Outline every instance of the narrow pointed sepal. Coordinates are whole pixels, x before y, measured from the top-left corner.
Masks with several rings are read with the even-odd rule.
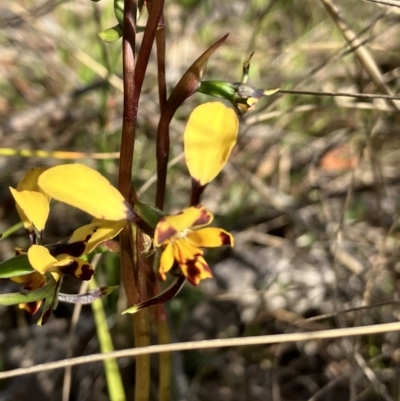
[[[165,303],[169,301],[175,297],[180,291],[183,287],[186,281],[185,275],[181,274],[173,284],[164,291],[158,295],[145,301],[131,307],[123,312],[121,314],[133,314],[148,307],[157,305]]]

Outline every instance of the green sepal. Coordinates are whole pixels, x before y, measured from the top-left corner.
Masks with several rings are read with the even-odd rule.
[[[216,80],[207,80],[201,82],[199,89],[198,87],[198,92],[206,94],[214,97],[226,99],[233,103],[237,92],[237,84],[224,81]]]
[[[138,216],[147,223],[150,227],[154,229],[160,220],[162,218],[166,215],[159,209],[153,205],[139,200],[136,200],[134,204],[134,209]]]
[[[11,277],[20,276],[26,275],[31,273],[35,271],[34,270],[29,263],[28,258],[26,254],[22,254],[11,258],[5,261],[0,263],[0,279],[11,278]]]
[[[5,232],[0,233],[0,240],[3,240],[11,235],[17,231],[24,226],[22,221],[15,224],[11,227],[4,231]]]
[[[23,303],[27,303],[49,298],[51,295],[51,300],[50,304],[52,303],[54,291],[56,287],[56,282],[50,274],[47,283],[42,287],[38,289],[30,291],[26,293],[16,293],[0,294],[0,305],[8,306]]]
[[[98,34],[98,35],[104,42],[109,43],[113,43],[120,39],[121,38],[123,33],[122,28],[120,24],[117,25],[111,28],[109,28],[99,33]]]
[[[56,309],[58,302],[58,298],[57,296],[61,286],[62,282],[62,278],[56,282],[50,274],[48,278],[54,282],[54,286],[53,291],[49,295],[44,298],[44,304],[42,307],[42,312],[40,317],[37,322],[37,326],[41,326],[45,324],[51,316],[51,312]]]
[[[123,30],[121,25],[119,24],[118,24],[113,27],[105,30],[99,33],[98,34],[98,35],[104,42],[109,43],[114,43],[121,38],[123,34]],[[144,32],[145,28],[146,27],[140,26],[136,26],[136,31],[137,33]]]
[[[120,25],[123,26],[124,12],[124,0],[114,0],[114,12],[117,19]]]

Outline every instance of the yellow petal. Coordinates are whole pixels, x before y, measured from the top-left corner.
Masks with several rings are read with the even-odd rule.
[[[47,167],[43,166],[35,168],[34,168],[27,172],[24,176],[19,182],[17,188],[18,191],[28,190],[29,191],[41,192],[37,182],[40,175],[46,170],[47,170]]]
[[[56,266],[57,271],[62,274],[68,274],[73,276],[79,279],[87,281],[90,280],[94,272],[94,268],[89,262],[82,259],[74,258],[67,264],[64,264],[64,259],[61,259],[58,263],[61,265]]]
[[[10,187],[10,190],[17,204],[17,209],[24,224],[24,227],[30,232],[34,231],[32,225],[40,232],[43,232],[49,213],[49,200],[47,196],[40,192],[24,190],[20,192],[15,189]]]
[[[232,149],[236,143],[238,130],[238,118],[234,110],[219,102],[209,102],[201,105],[195,108],[189,118],[184,134],[184,147],[186,163],[191,176],[203,186],[207,184],[217,176],[226,163],[230,155]]]
[[[45,276],[42,275],[36,272],[34,272],[27,275],[12,277],[11,280],[17,283],[24,284],[24,289],[29,290],[35,290],[45,285],[46,281]],[[42,300],[26,303],[20,303],[19,308],[25,310],[31,314],[35,314],[39,309],[42,303]]]
[[[114,238],[123,228],[126,224],[126,221],[115,221],[95,219],[91,224],[83,226],[74,231],[68,242],[70,244],[81,241],[85,243],[85,247],[84,254],[88,254],[94,249],[101,243],[107,240]],[[74,256],[80,256],[79,254]]]
[[[31,265],[38,273],[43,274],[49,271],[52,271],[61,274],[69,274],[83,280],[89,280],[93,274],[94,270],[92,266],[87,261],[69,256],[65,256],[58,259],[52,256],[46,247],[37,245],[32,245],[28,250],[28,258]]]
[[[32,245],[28,250],[28,258],[31,265],[37,272],[43,275],[52,268],[60,263],[58,260],[51,255],[48,249],[43,246],[37,245]],[[71,263],[72,259],[63,259],[65,264]]]
[[[63,257],[68,257],[77,258],[92,252],[99,244],[116,236],[122,229],[125,225],[127,221],[114,221],[94,219],[92,223],[81,227],[74,231],[74,232],[67,242],[63,241],[58,243],[46,245],[46,247],[52,256],[60,260]]]
[[[45,284],[46,280],[44,276],[36,272],[34,272],[29,274],[20,276],[11,277],[10,280],[17,283],[24,284],[25,284],[24,288],[30,290],[32,290],[37,289],[41,287]]]
[[[174,262],[173,245],[169,243],[166,247],[162,253],[160,260],[159,273],[161,279],[164,280],[166,279],[166,274],[172,267]]]
[[[180,239],[173,242],[173,250],[174,258],[179,264],[183,263],[187,260],[191,260],[200,255],[203,255],[203,251],[199,248],[194,245],[185,238]]]
[[[82,164],[68,164],[66,165],[60,165],[49,169],[40,175],[38,182],[40,188],[47,194],[53,198],[78,208],[88,213],[97,218],[109,220],[128,220],[132,218],[132,210],[119,191],[104,177],[96,171]]]
[[[185,261],[185,263],[179,264],[181,270],[184,275],[192,285],[198,285],[200,281],[204,279],[213,277],[211,270],[206,262],[202,256],[196,256],[195,258]]]
[[[39,301],[35,301],[27,303],[21,303],[17,306],[21,309],[25,310],[29,313],[33,315],[34,314],[39,310],[42,304],[43,300],[37,300]]]
[[[185,230],[205,226],[211,223],[213,219],[212,213],[200,205],[196,206],[190,207],[175,215],[163,217],[158,223],[155,229],[154,244],[157,247],[176,234],[182,232],[182,236],[186,234]]]
[[[183,238],[175,241],[173,248],[174,258],[177,261],[182,272],[188,280],[192,285],[197,285],[203,279],[212,277],[212,273],[211,270],[206,262],[203,257],[203,251],[194,245],[186,238]]]
[[[218,228],[211,227],[207,227],[199,230],[190,232],[187,236],[187,240],[195,246],[200,247],[217,247],[225,245],[234,246],[234,241],[233,236],[228,232],[222,229]]]

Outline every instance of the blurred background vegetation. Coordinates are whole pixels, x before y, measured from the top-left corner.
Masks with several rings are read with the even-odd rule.
[[[208,187],[202,202],[216,215],[216,224],[235,233],[236,248],[208,254],[215,277],[196,288],[188,286],[168,304],[174,341],[283,333],[397,321],[399,317],[398,288],[400,284],[398,207],[400,196],[400,149],[398,104],[376,99],[276,94],[263,100],[241,120],[240,139],[224,172]],[[30,167],[65,162],[59,158],[22,157],[18,152],[28,150],[87,152],[119,152],[122,113],[121,44],[105,45],[96,34],[116,23],[109,0],[93,3],[88,0],[13,0],[0,3],[0,233],[17,223],[18,217],[9,190]],[[167,44],[167,81],[170,90],[190,64],[210,45],[229,31],[228,41],[210,58],[206,79],[240,80],[243,62],[253,50],[249,82],[253,87],[333,92],[378,93],[375,85],[322,4],[316,0],[180,0],[170,0],[165,5]],[[399,400],[400,335],[392,333],[360,338],[208,351],[195,351],[173,354],[173,400],[263,401],[268,400]],[[73,306],[61,303],[55,314],[42,329],[35,326],[36,319],[15,307],[0,307],[0,371],[65,358],[71,340],[69,332]],[[335,0],[348,24],[379,68],[385,87],[397,94],[400,81],[399,9],[360,0]],[[154,200],[155,136],[159,115],[155,56],[151,57],[140,104],[138,137],[135,150],[134,184],[146,201]],[[188,115],[195,105],[211,99],[198,93],[183,103],[171,125],[171,159],[178,158],[170,169],[166,211],[174,212],[189,204],[190,180],[182,158],[182,134]],[[0,400],[62,400],[63,370],[0,381]],[[72,370],[70,400],[109,400],[102,364],[78,366]],[[119,313],[127,307],[122,287],[103,301],[116,350],[133,346],[130,319]],[[89,217],[61,204],[54,204],[46,232],[46,243],[69,235],[73,229],[89,221]],[[71,343],[74,356],[100,352],[90,305],[83,307]],[[100,262],[95,276],[100,285],[119,284],[118,256],[109,253]],[[13,255],[13,247],[28,245],[23,230],[0,242],[0,262]],[[116,182],[117,159],[96,160],[89,156],[83,160]],[[119,361],[127,395],[131,400],[133,360]],[[71,280],[65,283],[65,292],[79,292],[79,284]],[[340,314],[336,312],[368,304],[371,308]],[[16,287],[2,280],[0,292],[7,292]],[[327,314],[324,319],[304,322],[304,318]]]

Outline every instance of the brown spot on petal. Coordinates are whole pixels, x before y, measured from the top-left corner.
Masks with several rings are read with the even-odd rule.
[[[187,278],[190,283],[195,286],[200,282],[199,277],[201,274],[201,269],[199,269],[196,265],[196,259],[192,259],[194,260],[189,260],[186,262],[187,268]]]
[[[73,261],[68,265],[60,267],[60,271],[61,270],[63,274],[67,274],[71,275],[76,276],[76,271],[79,267],[79,265],[77,261]]]
[[[196,258],[186,261],[186,277],[191,284],[197,286],[201,280],[205,278],[212,277],[212,273],[207,263],[204,263],[196,257]]]
[[[161,245],[164,242],[176,234],[176,230],[171,227],[168,227],[168,228],[164,230],[160,229],[156,230],[157,239],[157,243]]]
[[[60,269],[62,273],[71,275],[76,277],[82,280],[89,281],[92,276],[94,272],[90,264],[86,263],[85,263],[80,266],[78,262],[76,261],[72,261],[69,265],[61,267]]]
[[[209,223],[211,219],[210,211],[209,213],[203,206],[199,205],[195,207],[201,211],[199,217],[194,221],[193,226],[205,225]]]
[[[79,278],[86,281],[90,280],[94,272],[94,271],[91,265],[89,264],[83,264],[81,267],[81,273],[79,276]]]
[[[223,232],[221,232],[220,235],[222,245],[232,245],[231,242],[231,238],[227,233]]]
[[[46,248],[48,248],[50,253],[53,257],[55,257],[62,254],[66,254],[73,257],[78,257],[84,254],[84,252],[86,248],[86,244],[88,240],[89,240],[91,236],[90,235],[84,240],[86,241],[78,241],[73,243],[67,244],[69,243],[61,243],[46,245]]]

